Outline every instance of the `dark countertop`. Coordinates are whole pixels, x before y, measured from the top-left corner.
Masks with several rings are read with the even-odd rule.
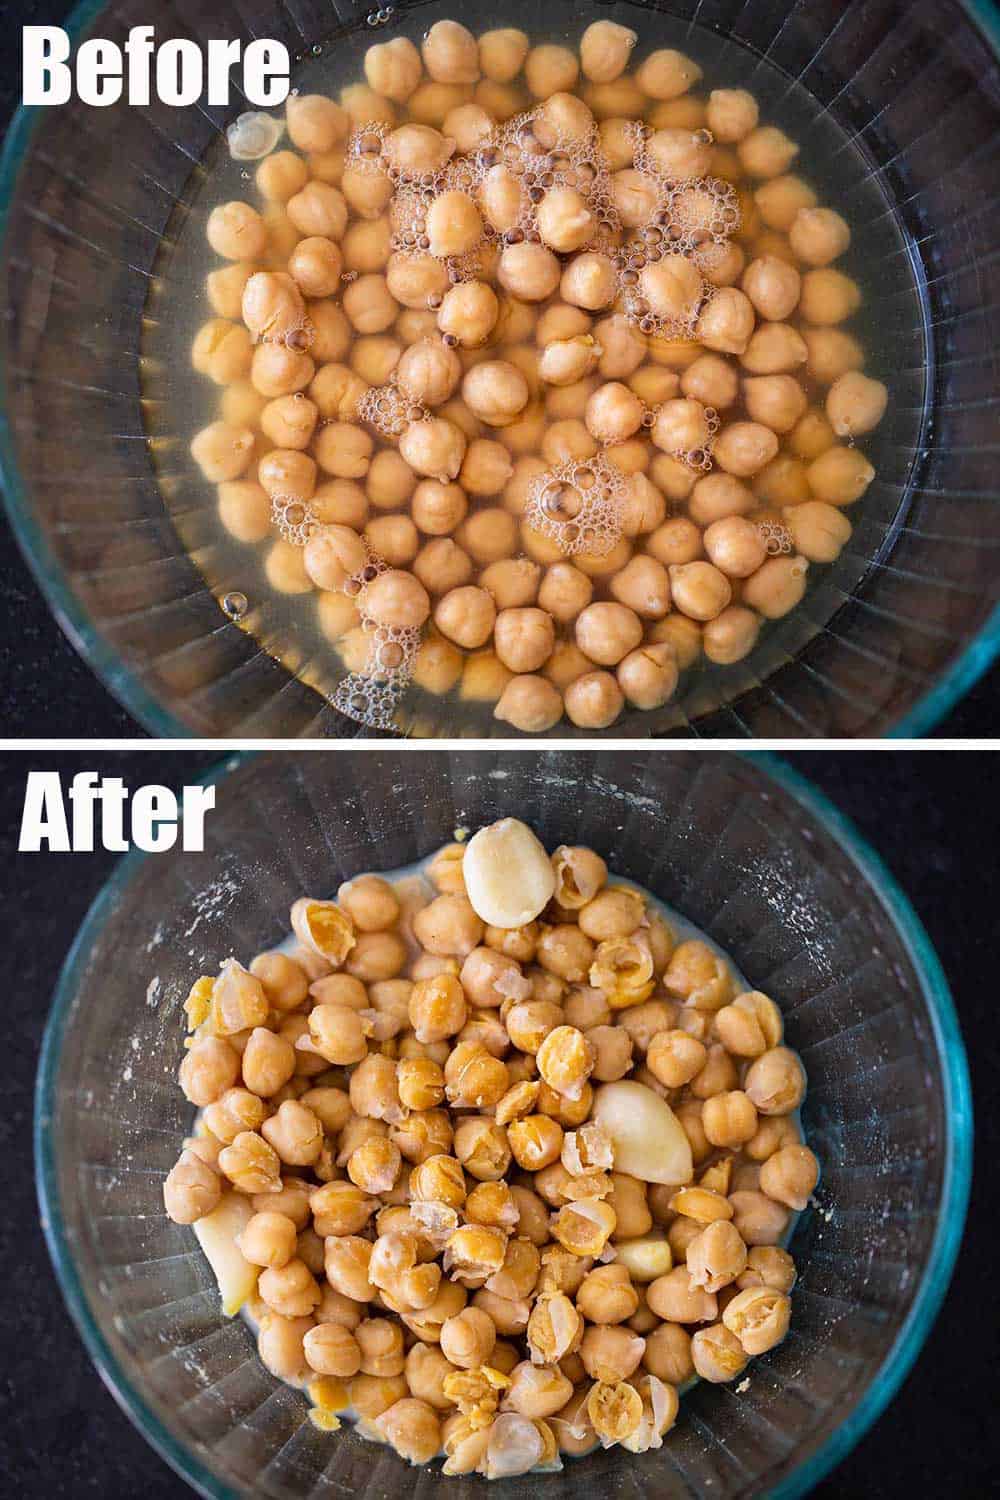
[[[995,1332],[1000,1316],[994,1244],[1000,1209],[996,1163],[1000,1149],[1000,1115],[989,1107],[1000,1071],[1000,1036],[995,1019],[995,894],[1000,882],[1000,854],[985,833],[996,821],[996,760],[982,753],[804,753],[787,757],[857,823],[908,893],[935,944],[953,989],[966,1039],[978,1105],[976,1178],[969,1224],[947,1300],[917,1364],[887,1412],[849,1458],[814,1492],[820,1500],[888,1500],[898,1497],[996,1494]],[[32,1084],[50,993],[75,930],[114,863],[109,854],[14,857],[28,756],[0,756],[0,908],[5,914],[5,968],[8,975],[6,1089],[0,1132],[6,1187],[0,1223],[0,1320],[6,1350],[0,1392],[0,1495],[38,1500],[94,1494],[105,1500],[180,1500],[188,1492],[130,1426],[95,1373],[62,1305],[38,1225],[31,1155]],[[123,775],[128,783],[159,781],[177,788],[212,764],[211,754],[148,752],[31,756],[31,767]]]
[[[0,518],[0,703],[3,715],[2,736],[16,738],[45,738],[66,737],[107,740],[146,737],[146,732],[102,685],[61,632],[8,530],[5,518]],[[933,733],[934,737],[979,739],[1000,737],[1000,667],[994,667],[964,698]],[[73,7],[68,0],[12,0],[3,10],[9,28],[24,24],[59,24]],[[0,130],[4,129],[20,93],[19,70],[12,47],[0,67]]]

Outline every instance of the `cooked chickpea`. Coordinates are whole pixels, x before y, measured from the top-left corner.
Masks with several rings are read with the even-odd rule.
[[[641,621],[633,610],[620,603],[598,602],[587,606],[577,618],[575,628],[576,643],[590,660],[604,666],[615,666],[640,644],[643,632]]]
[[[496,617],[496,609],[492,598],[485,589],[469,586],[449,590],[439,602],[434,613],[435,623],[442,634],[467,650],[483,646],[492,634]]]
[[[729,605],[732,595],[732,588],[725,574],[713,564],[701,561],[694,561],[686,564],[670,566],[669,571],[673,602],[677,609],[690,618],[702,622],[712,620]]]
[[[529,394],[528,383],[521,371],[509,361],[495,360],[477,364],[465,375],[462,385],[462,396],[466,403],[479,419],[491,426],[503,427],[513,420],[527,405]]]
[[[847,371],[834,380],[827,394],[826,412],[834,433],[840,437],[854,438],[868,433],[879,424],[887,408],[888,392],[885,384],[865,376],[859,371]]]
[[[792,1209],[800,1211],[806,1208],[818,1180],[819,1170],[817,1159],[807,1147],[796,1143],[780,1148],[762,1164],[760,1172],[760,1188],[767,1196]]]
[[[323,1145],[323,1132],[322,1125],[310,1108],[296,1100],[286,1099],[274,1114],[261,1125],[261,1133],[284,1164],[296,1166],[314,1165],[319,1158]]]
[[[679,670],[673,646],[666,642],[642,646],[627,655],[618,666],[616,674],[618,682],[628,702],[645,711],[660,707],[672,697],[677,685]]]
[[[587,401],[585,417],[587,427],[593,436],[603,443],[621,443],[639,430],[643,416],[643,405],[639,398],[625,385],[619,382],[610,382],[598,387]]]
[[[741,422],[730,423],[722,429],[715,441],[713,455],[720,467],[728,473],[738,478],[746,478],[754,475],[776,456],[778,449],[778,439],[771,429],[757,422]]]
[[[723,1314],[723,1322],[727,1330],[735,1335],[747,1355],[761,1354],[772,1348],[785,1337],[790,1322],[790,1302],[788,1297],[767,1287],[752,1287],[742,1291],[727,1306]]]
[[[755,325],[754,307],[745,293],[733,287],[723,287],[716,291],[699,316],[696,331],[697,339],[708,348],[723,353],[743,355],[748,347]]]
[[[744,584],[742,596],[744,604],[769,619],[780,618],[791,611],[801,600],[805,592],[808,563],[805,557],[795,556],[781,556],[769,558]]]
[[[713,1383],[727,1382],[736,1378],[746,1367],[749,1356],[737,1337],[723,1324],[719,1323],[698,1331],[693,1335],[691,1343],[691,1355],[695,1371],[701,1378]]]
[[[660,49],[650,54],[636,71],[636,81],[642,92],[657,100],[668,100],[676,98],[688,91],[702,76],[702,70],[692,59],[674,49]]]
[[[307,1332],[303,1340],[303,1348],[305,1359],[311,1369],[320,1374],[346,1380],[357,1374],[361,1366],[361,1352],[356,1338],[350,1329],[331,1321],[321,1321]]]
[[[701,1287],[695,1285],[686,1266],[677,1266],[670,1272],[651,1283],[646,1290],[647,1301],[652,1311],[666,1322],[688,1324],[713,1321],[717,1314],[717,1303],[715,1295],[707,1292]]]
[[[860,307],[861,295],[858,285],[843,273],[831,267],[822,267],[807,271],[802,278],[799,312],[806,322],[824,327],[840,323],[852,315]]]
[[[423,1401],[408,1397],[396,1402],[374,1419],[375,1425],[399,1455],[413,1465],[422,1465],[431,1461],[441,1449],[441,1429],[439,1419],[433,1408]],[[436,25],[449,24],[440,22]]]
[[[439,82],[455,84],[475,83],[480,76],[479,51],[475,38],[464,26],[452,20],[441,20],[432,25],[424,38],[421,49],[424,65],[431,78]]]
[[[253,261],[264,255],[267,244],[267,231],[264,219],[249,205],[239,201],[234,201],[215,207],[209,216],[206,228],[206,237],[211,248],[223,258],[233,261]]]
[[[466,437],[454,424],[442,418],[430,418],[410,423],[399,440],[399,453],[416,473],[437,479],[443,483],[454,480],[460,471],[466,448]]]
[[[544,301],[554,292],[560,281],[561,267],[556,255],[544,245],[525,242],[506,245],[501,253],[497,268],[497,279],[504,290],[523,301],[531,303]],[[567,301],[566,293],[564,287],[563,296]]]
[[[706,123],[716,141],[727,144],[737,144],[744,139],[756,128],[759,116],[758,105],[752,94],[742,89],[717,89],[710,93],[706,108]]]
[[[777,433],[788,433],[805,413],[808,403],[806,394],[799,381],[789,374],[774,374],[746,379],[744,383],[744,397],[748,414],[754,421]]]
[[[743,659],[755,646],[760,630],[760,617],[751,610],[735,604],[724,609],[715,619],[706,623],[702,634],[702,648],[707,659],[722,665],[729,665]]]
[[[746,1244],[751,1247],[764,1245],[771,1246],[778,1244],[784,1235],[789,1221],[789,1213],[787,1209],[758,1190],[748,1189],[737,1189],[730,1194],[729,1201],[733,1209],[733,1224]]]
[[[801,287],[801,278],[794,266],[773,256],[766,255],[752,261],[743,273],[741,286],[761,317],[774,322],[782,322],[790,316],[798,305]]]

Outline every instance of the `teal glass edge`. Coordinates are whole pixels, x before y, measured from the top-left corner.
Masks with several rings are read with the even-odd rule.
[[[846,1421],[784,1481],[768,1493],[769,1500],[794,1500],[805,1495],[848,1455],[887,1407],[912,1367],[941,1307],[961,1241],[970,1196],[973,1148],[973,1108],[967,1058],[949,985],[931,941],[906,895],[884,863],[852,823],[815,786],[778,756],[765,752],[738,752],[802,805],[859,866],[901,936],[928,1001],[930,1020],[941,1062],[947,1135],[943,1195],[937,1230],[919,1291],[876,1383],[866,1391]],[[35,1089],[34,1149],[39,1210],[46,1242],[66,1304],[88,1352],[113,1398],[158,1454],[200,1494],[212,1500],[234,1500],[192,1450],[175,1441],[145,1398],[131,1385],[91,1313],[60,1214],[51,1111],[63,1025],[75,994],[78,972],[92,942],[144,854],[134,852],[122,858],[86,915],[61,970],[44,1034]],[[254,755],[231,754],[199,779],[200,784],[215,784]]]
[[[194,732],[150,694],[127,665],[101,639],[75,597],[32,514],[18,466],[5,409],[0,404],[0,489],[14,535],[38,586],[70,642],[114,696],[154,737],[174,739],[193,738]],[[886,733],[893,740],[926,736],[985,673],[1000,654],[1000,605],[934,686]],[[43,108],[19,106],[0,152],[0,260],[19,171]],[[993,0],[962,0],[962,4],[1000,59],[1000,11]],[[65,23],[72,44],[101,11],[106,0],[82,0]],[[0,394],[7,390],[7,375],[4,357],[0,348]]]

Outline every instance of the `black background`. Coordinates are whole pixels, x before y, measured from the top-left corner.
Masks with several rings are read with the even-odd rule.
[[[1000,1130],[994,1102],[1000,1067],[997,1015],[995,915],[1000,866],[997,844],[997,759],[987,752],[800,753],[787,757],[855,821],[907,891],[934,942],[952,987],[965,1034],[977,1103],[977,1166],[969,1222],[945,1306],[912,1373],[889,1409],[849,1458],[813,1493],[821,1500],[996,1495],[996,1364],[1000,1301],[995,1250],[1000,1214],[996,1169]],[[74,932],[115,861],[108,855],[15,855],[26,771],[29,767],[121,775],[129,785],[158,781],[178,788],[214,762],[213,754],[145,752],[0,755],[0,911],[4,912],[5,1083],[0,1110],[0,1148],[5,1192],[0,1200],[0,1323],[4,1349],[0,1378],[0,1496],[42,1500],[93,1495],[106,1500],[180,1500],[188,1492],[134,1431],[98,1379],[61,1303],[38,1224],[31,1153],[32,1084],[49,998]]]
[[[5,520],[0,520],[0,695],[4,737],[33,738],[66,737],[107,740],[145,737],[146,732],[102,685],[62,634],[9,532]],[[73,7],[65,0],[15,0],[0,7],[5,29],[6,48],[0,63],[0,129],[4,128],[21,92],[18,55],[14,48],[15,32],[21,24],[60,24]],[[995,666],[964,698],[933,733],[935,737],[996,738],[1000,732],[1000,667]]]

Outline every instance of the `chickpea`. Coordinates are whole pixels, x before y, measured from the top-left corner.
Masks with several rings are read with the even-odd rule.
[[[706,406],[722,409],[735,403],[739,393],[739,379],[732,365],[719,355],[708,353],[700,356],[685,370],[680,378],[680,388],[684,396]]]
[[[820,501],[809,501],[783,510],[783,519],[790,532],[797,552],[811,562],[834,562],[851,536],[852,526],[840,509]]]
[[[744,355],[754,331],[755,318],[753,305],[745,293],[733,287],[724,287],[717,290],[700,314],[696,327],[696,338],[708,348],[723,353]]]
[[[422,73],[421,57],[415,46],[408,38],[397,37],[388,42],[369,47],[365,53],[364,64],[365,77],[373,92],[403,104],[418,86]]]
[[[819,1171],[817,1159],[807,1147],[799,1144],[791,1144],[780,1148],[763,1162],[760,1172],[760,1188],[767,1196],[792,1209],[800,1211],[805,1209],[818,1181]]]
[[[646,356],[646,344],[644,339],[621,314],[615,314],[600,321],[594,329],[594,335],[602,351],[598,366],[600,374],[607,379],[627,378],[641,366]],[[612,300],[617,291],[615,282],[608,299]]]
[[[618,293],[618,284],[612,264],[607,256],[597,251],[585,251],[574,257],[565,269],[559,282],[559,294],[568,305],[591,312],[610,306]]]
[[[238,479],[245,471],[251,460],[254,444],[254,436],[250,428],[238,427],[222,422],[213,422],[199,432],[191,442],[190,452],[205,478],[211,482],[218,483]]]
[[[550,656],[554,643],[554,624],[551,616],[544,609],[532,608],[502,609],[495,617],[494,632],[495,650],[501,661],[512,671],[519,674],[536,672]],[[483,644],[480,640],[472,644]]]
[[[313,1165],[318,1159],[323,1146],[323,1131],[320,1122],[310,1109],[295,1100],[289,1099],[282,1103],[276,1113],[261,1125],[261,1134],[277,1153],[283,1163],[295,1166]]]
[[[733,422],[724,427],[716,439],[712,455],[722,469],[738,478],[747,478],[757,473],[774,458],[778,450],[778,439],[771,429],[758,422]]]
[[[314,1325],[313,1316],[287,1318],[269,1310],[261,1320],[257,1341],[258,1352],[262,1362],[269,1371],[279,1379],[288,1380],[298,1380],[308,1369],[304,1353],[304,1337]]]
[[[497,279],[505,291],[525,302],[534,303],[546,300],[556,289],[560,281],[561,266],[555,254],[543,245],[525,242],[506,245],[501,253],[497,269]],[[564,300],[571,301],[564,286],[563,293]]]
[[[672,180],[682,180],[702,177],[709,170],[712,154],[711,143],[706,142],[699,131],[676,127],[669,127],[656,130],[647,140],[646,149],[655,166],[666,176]]]
[[[863,435],[874,429],[882,419],[887,406],[888,392],[885,384],[869,378],[858,371],[847,371],[835,379],[827,394],[826,412],[833,430],[838,436],[851,438]]]
[[[520,370],[509,361],[491,360],[476,365],[465,375],[462,385],[462,396],[469,407],[480,420],[492,426],[503,427],[521,413],[528,402],[529,392],[528,383]]]
[[[438,479],[443,483],[456,479],[461,467],[466,448],[466,437],[454,424],[442,418],[429,418],[410,423],[399,440],[399,451],[404,460],[416,473]]]
[[[453,394],[461,377],[461,363],[454,351],[442,343],[424,341],[412,345],[401,355],[396,371],[397,384],[402,391],[413,400],[430,407],[439,406]]]
[[[695,1285],[686,1266],[678,1266],[664,1276],[658,1278],[647,1287],[646,1294],[650,1309],[666,1322],[687,1324],[713,1321],[717,1315],[717,1303],[716,1296]]]
[[[523,732],[541,734],[553,727],[562,718],[563,704],[559,691],[544,678],[533,675],[521,675],[513,678],[503,690],[494,711],[494,717]]]
[[[441,1429],[439,1419],[431,1406],[414,1398],[408,1397],[397,1401],[374,1420],[375,1425],[400,1456],[415,1465],[427,1464],[441,1449]],[[436,26],[457,24],[440,21]]]
[[[346,287],[342,298],[344,311],[357,333],[367,335],[383,332],[393,324],[400,307],[390,292],[385,276],[374,273],[359,277]]]
[[[751,1287],[742,1291],[727,1306],[723,1314],[723,1322],[726,1328],[737,1337],[747,1355],[756,1355],[766,1352],[782,1340],[787,1332],[790,1319],[790,1302],[787,1296],[766,1287]]]
[[[481,943],[483,932],[483,924],[464,895],[445,893],[436,898],[414,916],[412,924],[414,935],[419,943],[430,953],[444,956],[455,955],[464,957]]]
[[[529,50],[529,39],[523,31],[508,28],[489,31],[481,34],[478,45],[479,63],[483,76],[496,82],[509,83],[520,71]]]
[[[727,1382],[736,1378],[746,1367],[749,1357],[739,1340],[724,1324],[720,1323],[696,1331],[691,1342],[691,1354],[696,1373],[702,1378],[713,1383]]]
[[[479,51],[475,38],[464,26],[452,20],[443,20],[435,23],[425,35],[421,50],[424,64],[430,77],[438,82],[453,84],[475,83],[480,76]]]
[[[760,630],[760,620],[753,610],[741,606],[733,605],[722,611],[716,618],[705,625],[702,638],[702,646],[705,656],[710,660],[719,664],[728,665],[743,659],[755,646]]]
[[[577,644],[590,660],[605,666],[616,666],[627,654],[638,646],[642,638],[642,625],[634,611],[619,603],[600,602],[587,606],[577,618],[575,630]]]
[[[582,194],[573,188],[556,186],[548,189],[537,208],[537,225],[542,242],[551,249],[560,253],[568,253],[580,250],[592,240],[597,227],[595,218]]]
[[[467,582],[472,575],[472,563],[467,553],[450,538],[435,538],[421,549],[414,563],[414,571],[421,583],[429,592],[440,595]]]
[[[769,619],[778,619],[790,612],[801,600],[805,592],[808,561],[803,557],[797,556],[769,558],[744,584],[742,597],[746,605]]]
[[[373,273],[385,270],[391,251],[391,227],[387,217],[377,219],[356,221],[349,224],[340,245],[345,269],[363,273]]]
[[[636,71],[636,82],[643,93],[656,100],[671,100],[687,92],[702,77],[702,71],[696,63],[685,55],[672,49],[660,49],[650,54]]]
[[[741,358],[742,366],[755,375],[766,376],[790,372],[805,362],[808,356],[807,344],[801,333],[784,323],[764,324],[755,330]]]
[[[198,373],[206,375],[219,385],[231,385],[244,379],[250,371],[252,360],[252,343],[247,330],[218,317],[203,325],[193,343],[191,357],[192,366]]]
[[[657,316],[682,320],[692,315],[703,295],[703,285],[701,275],[694,263],[679,255],[668,255],[643,267],[639,275],[639,287],[643,297]],[[726,326],[738,327],[734,314],[738,309],[733,308]],[[711,346],[731,352],[725,340]],[[749,308],[750,324],[752,330],[752,308]],[[627,174],[617,174],[618,179]],[[723,327],[723,319],[718,326]]]
[[[716,89],[709,94],[706,110],[706,123],[716,141],[728,144],[737,144],[748,136],[757,126],[759,112],[756,100],[748,91],[741,89]]]
[[[185,1149],[164,1180],[163,1197],[165,1211],[173,1222],[179,1224],[192,1224],[213,1211],[221,1200],[222,1182],[219,1173],[192,1149]]]
[[[452,109],[445,117],[443,124],[443,131],[446,137],[455,138],[457,149],[461,153],[470,153],[486,143],[494,128],[491,116],[478,104],[465,104]]]
[[[230,321],[238,321],[242,315],[242,296],[246,283],[257,269],[252,263],[238,262],[217,269],[209,273],[205,281],[205,287],[209,302],[217,317]]]
[[[486,588],[492,595],[500,611],[534,604],[538,591],[540,567],[528,558],[508,558],[498,560],[486,567],[480,577],[480,586]]]
[[[393,182],[387,173],[370,171],[347,166],[343,171],[340,183],[340,191],[355,215],[364,220],[375,221],[380,220],[388,206],[393,194]]]
[[[861,302],[861,291],[853,280],[832,267],[822,267],[807,271],[802,278],[799,311],[806,322],[824,327],[842,322],[857,310]]]
[[[634,706],[643,710],[649,710],[660,707],[672,697],[676,689],[679,672],[678,664],[673,646],[664,643],[646,645],[628,654],[619,665],[616,674],[620,686],[627,700]]]
[[[849,226],[841,216],[831,209],[806,206],[798,210],[788,229],[789,243],[797,258],[812,267],[825,267],[844,253],[849,246],[851,237]]]
[[[554,340],[546,345],[539,359],[538,370],[540,378],[549,384],[561,387],[572,386],[581,381],[596,368],[599,355],[598,347],[594,338],[588,334],[581,334],[564,340]]]
[[[449,639],[466,649],[482,646],[491,636],[496,618],[496,610],[491,596],[483,589],[470,586],[450,590],[440,601],[435,610],[434,617],[438,629]]]
[[[670,566],[669,571],[673,601],[677,609],[690,618],[700,621],[711,621],[729,605],[732,595],[731,585],[725,574],[712,564],[700,561],[694,561],[686,564]]]
[[[572,90],[577,81],[579,70],[576,58],[568,48],[550,44],[544,44],[531,49],[524,62],[524,72],[529,91],[535,99],[546,100],[553,94]]]
[[[751,261],[743,274],[741,286],[761,317],[777,323],[787,319],[798,305],[801,287],[801,278],[794,266],[773,256],[766,255]]]
[[[234,201],[215,207],[209,216],[206,227],[206,237],[211,248],[220,256],[230,261],[253,261],[264,255],[267,247],[267,230],[264,220],[251,206],[240,201]]]

